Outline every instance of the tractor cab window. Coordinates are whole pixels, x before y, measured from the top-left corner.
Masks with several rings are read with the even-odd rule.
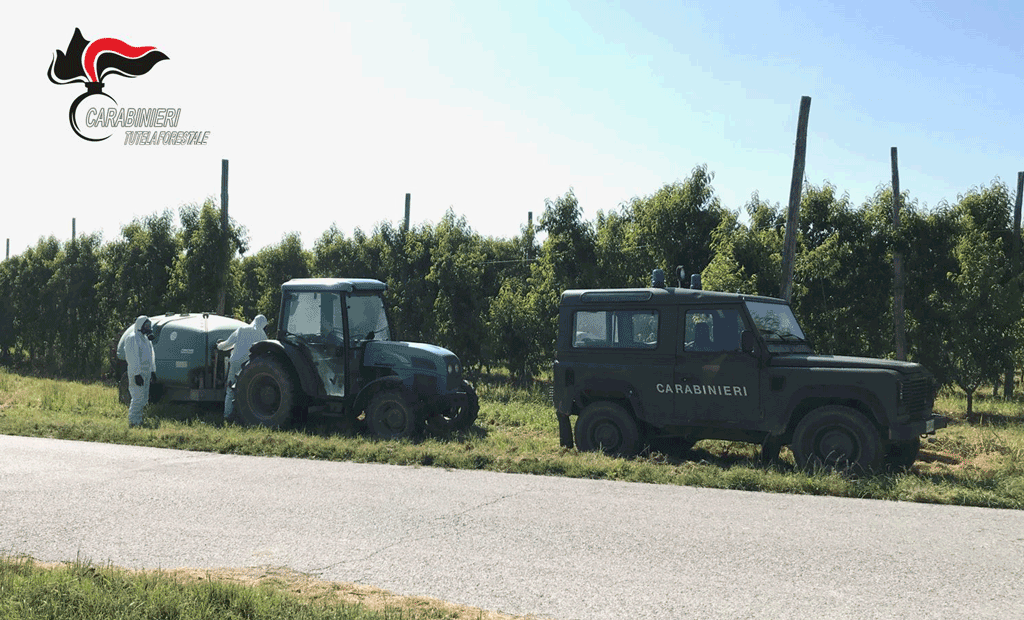
[[[288,334],[300,337],[311,342],[329,342],[337,340],[339,345],[343,339],[343,324],[339,292],[314,292],[286,292],[284,328]]]
[[[369,340],[390,340],[390,330],[382,298],[379,294],[352,294],[347,299],[348,308],[349,335],[353,342]]]

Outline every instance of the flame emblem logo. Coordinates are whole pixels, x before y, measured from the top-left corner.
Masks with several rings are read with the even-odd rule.
[[[150,71],[158,62],[169,59],[167,55],[152,46],[136,47],[114,38],[102,38],[91,42],[85,39],[77,27],[65,53],[56,49],[48,73],[49,81],[59,85],[81,81],[87,90],[73,102],[69,111],[69,120],[74,133],[85,140],[97,142],[110,137],[94,138],[85,136],[80,130],[76,116],[77,107],[87,98],[93,96],[103,96],[116,103],[114,99],[102,91],[104,78],[109,75],[119,75],[130,78],[138,77]]]

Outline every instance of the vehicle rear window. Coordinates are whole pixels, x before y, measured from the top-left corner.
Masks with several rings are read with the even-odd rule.
[[[600,310],[598,311],[578,311],[574,313],[574,334],[572,346],[576,348],[631,348],[652,349],[657,347],[659,318],[657,310]]]

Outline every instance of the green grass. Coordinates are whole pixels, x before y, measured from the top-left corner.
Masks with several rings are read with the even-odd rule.
[[[481,411],[476,427],[457,436],[416,441],[378,441],[344,430],[330,420],[313,417],[304,428],[279,431],[222,424],[220,406],[156,405],[149,408],[143,429],[128,429],[126,409],[117,402],[113,386],[34,378],[0,371],[0,433],[240,454],[456,468],[786,493],[809,494],[1019,509],[1024,508],[1024,419],[1022,402],[976,397],[975,408],[985,414],[986,424],[969,424],[963,419],[967,404],[962,394],[945,394],[936,402],[936,410],[952,418],[952,427],[938,431],[936,443],[926,444],[911,471],[858,477],[828,471],[808,472],[797,470],[788,449],[783,449],[781,463],[766,468],[757,464],[758,447],[750,444],[719,441],[701,441],[689,452],[678,452],[669,441],[638,458],[623,459],[565,449],[558,444],[557,420],[542,386],[525,391],[491,379],[480,383]]]
[[[232,582],[209,573],[130,572],[110,566],[96,566],[81,560],[55,566],[41,566],[29,558],[0,557],[0,618],[63,620],[98,618],[106,620],[160,619],[217,620],[227,619],[378,620],[465,620],[484,617],[485,612],[417,598],[389,596],[382,591],[363,588],[361,594],[371,597],[366,605],[346,586],[302,579],[261,579],[254,585]],[[289,588],[297,582],[301,587]]]

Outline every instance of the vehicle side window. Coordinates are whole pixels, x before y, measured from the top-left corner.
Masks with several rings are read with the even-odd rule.
[[[625,310],[613,311],[602,310],[598,311],[578,311],[574,313],[574,334],[572,346],[576,348],[637,348],[652,349],[657,347],[659,318],[657,311],[645,310]]]
[[[686,351],[709,352],[715,352],[739,350],[741,345],[740,335],[745,328],[742,317],[737,308],[722,308],[718,309],[704,309],[687,311],[684,323],[684,339]]]

